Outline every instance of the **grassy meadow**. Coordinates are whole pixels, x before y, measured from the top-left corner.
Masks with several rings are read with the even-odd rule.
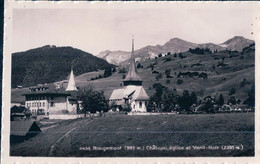
[[[160,156],[173,156],[177,157],[186,156],[254,156],[254,113],[232,113],[230,114],[209,114],[187,115],[168,115],[146,116],[134,116],[122,115],[108,116],[100,118],[96,118],[86,126],[82,125],[74,131],[60,143],[56,150],[55,156],[68,156],[89,157],[108,156],[115,157],[120,156],[137,157]],[[154,145],[158,147],[180,146],[178,147],[197,146],[239,146],[243,145],[243,150],[210,150],[206,149],[194,150],[177,150],[173,151],[163,150],[125,150],[124,147],[126,146],[145,147]],[[97,150],[82,150],[81,148],[92,147],[94,146],[101,147],[117,147],[121,146],[124,150],[109,150],[105,151]]]

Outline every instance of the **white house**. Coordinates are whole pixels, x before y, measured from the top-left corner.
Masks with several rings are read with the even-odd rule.
[[[65,89],[62,85],[58,84],[45,84],[39,85],[32,87],[29,88],[29,92],[24,94],[25,98],[25,107],[29,109],[34,115],[43,115],[47,116],[60,115],[74,115],[78,114],[79,108],[79,104],[74,92],[77,92],[77,90],[74,78],[73,71],[71,71],[70,78],[67,89]]]

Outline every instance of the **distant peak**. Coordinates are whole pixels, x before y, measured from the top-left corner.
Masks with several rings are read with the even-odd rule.
[[[173,37],[175,38],[170,39],[170,41],[184,41],[184,40],[177,37]]]
[[[242,36],[233,36],[235,37],[231,38],[232,39],[246,39]]]
[[[56,48],[56,46],[54,45],[46,45],[42,47],[40,48]]]
[[[230,44],[231,42],[244,41],[252,41],[248,39],[247,39],[242,36],[235,36],[229,39],[223,43],[221,44]]]

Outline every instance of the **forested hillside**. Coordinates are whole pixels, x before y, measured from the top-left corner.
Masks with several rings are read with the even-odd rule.
[[[30,50],[24,52],[12,53],[12,88],[17,87],[18,84],[24,87],[44,83],[50,83],[66,79],[70,72],[72,66],[73,66],[74,74],[79,75],[85,73],[99,70],[103,70],[107,68],[112,68],[113,65],[104,60],[94,56],[92,54],[70,47],[57,47],[48,45],[46,46]]]

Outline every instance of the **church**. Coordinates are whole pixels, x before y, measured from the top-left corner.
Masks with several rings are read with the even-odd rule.
[[[149,99],[149,97],[146,92],[142,85],[142,80],[137,73],[135,64],[134,53],[134,39],[132,39],[132,51],[130,63],[127,76],[126,77],[123,81],[123,88],[113,90],[113,91],[109,99],[110,102],[122,107],[128,105],[129,103],[131,110],[131,112],[147,112],[147,107]]]

